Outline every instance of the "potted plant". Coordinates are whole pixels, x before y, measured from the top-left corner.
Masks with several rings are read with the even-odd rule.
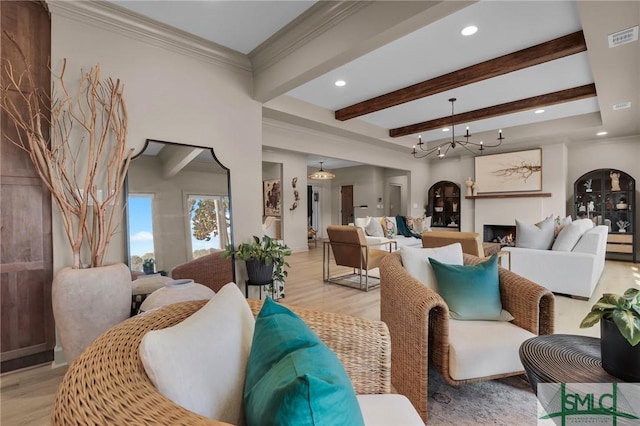
[[[291,255],[291,250],[284,244],[264,234],[261,240],[258,236],[253,236],[252,241],[248,243],[242,243],[235,249],[230,245],[226,245],[224,257],[235,256],[237,259],[244,260],[246,264],[249,281],[254,284],[261,284],[270,285],[268,290],[273,291],[273,285],[277,285],[278,292],[282,298],[283,284],[288,273],[284,268],[290,266],[285,260],[286,256]]]
[[[610,374],[626,381],[636,382],[640,381],[640,290],[636,288],[628,288],[623,295],[606,293],[595,303],[590,311],[580,324],[581,328],[591,327],[600,321],[601,325],[601,355],[603,368]]]
[[[146,274],[153,274],[155,271],[155,262],[154,258],[148,258],[143,261],[143,272]]]
[[[4,32],[2,40],[9,39],[8,48],[15,49],[16,54],[6,58],[21,58],[13,63],[10,59],[3,61],[4,73],[0,90],[0,108],[16,131],[16,138],[8,140],[23,150],[30,159],[45,188],[49,191],[59,211],[59,222],[69,244],[71,257],[70,266],[56,271],[52,285],[52,305],[56,328],[68,363],[72,362],[98,335],[129,316],[131,299],[131,273],[124,263],[106,264],[105,257],[111,237],[115,234],[123,213],[120,200],[132,152],[126,142],[128,123],[122,82],[101,77],[99,65],[82,71],[76,76],[66,76],[66,61],[63,61],[59,74],[51,73],[52,89],[41,87],[36,83],[35,74],[42,71],[33,68],[11,34]]]

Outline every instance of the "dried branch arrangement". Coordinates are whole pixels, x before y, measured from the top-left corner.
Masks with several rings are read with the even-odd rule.
[[[64,229],[73,253],[73,269],[81,268],[81,252],[86,248],[90,254],[89,267],[102,266],[107,247],[122,217],[122,209],[117,207],[133,150],[126,147],[127,127],[127,112],[123,94],[124,87],[119,80],[101,79],[99,64],[87,71],[82,70],[76,90],[70,91],[65,84],[66,59],[62,65],[60,73],[52,76],[52,95],[36,84],[33,69],[23,51],[12,36],[5,32],[5,36],[11,41],[20,54],[24,67],[24,72],[16,72],[16,65],[7,60],[3,61],[4,73],[1,89],[0,108],[5,111],[17,131],[18,139],[10,141],[28,153],[37,173],[51,193],[60,211]]]

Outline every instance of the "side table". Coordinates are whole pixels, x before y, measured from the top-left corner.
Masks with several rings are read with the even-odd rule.
[[[600,339],[586,336],[559,334],[554,334],[535,337],[527,340],[522,344],[519,351],[521,360],[533,390],[537,395],[537,383],[601,383],[624,382],[622,380],[610,375],[602,368],[600,356]]]
[[[248,290],[249,286],[259,286],[259,298],[261,299],[262,286],[269,285],[274,283],[273,279],[262,283],[254,283],[249,280],[245,280],[245,297],[248,298]],[[276,287],[272,286],[271,298],[275,300],[274,296],[275,294],[275,288]]]

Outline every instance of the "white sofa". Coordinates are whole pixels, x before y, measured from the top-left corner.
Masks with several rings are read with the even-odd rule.
[[[512,247],[504,247],[510,254],[511,271],[539,284],[554,292],[589,299],[593,293],[603,271],[604,267],[608,230],[606,226],[601,225],[592,228],[583,234],[571,251],[546,250]]]
[[[378,248],[386,250],[390,249],[392,250],[399,249],[404,246],[422,247],[422,242],[420,238],[411,237],[407,237],[403,235],[396,235],[391,238],[389,238],[382,236],[373,236],[367,234],[366,226],[370,220],[380,221],[383,217],[367,217],[365,218],[356,218],[354,222],[355,226],[362,228],[365,232],[365,236],[367,244],[380,246]],[[387,245],[390,241],[394,241],[397,243],[391,246]],[[424,229],[421,231],[425,231],[428,229]]]

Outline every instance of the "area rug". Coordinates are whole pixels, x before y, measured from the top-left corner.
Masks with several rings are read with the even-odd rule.
[[[428,391],[429,395],[428,408],[429,415],[428,426],[435,425],[537,425],[537,399],[524,376],[516,376],[490,381],[467,384],[456,387],[447,384],[439,373],[430,369]]]

